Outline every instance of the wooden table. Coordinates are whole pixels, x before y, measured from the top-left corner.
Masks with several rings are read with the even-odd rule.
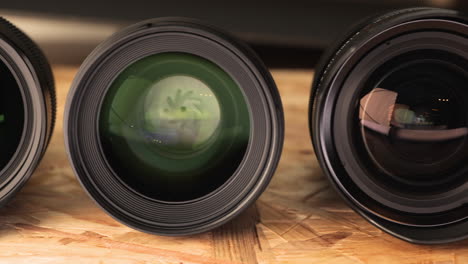
[[[318,165],[310,142],[307,124],[307,109],[309,89],[313,72],[277,70],[273,73],[281,92],[286,112],[286,139],[282,159],[276,174],[268,189],[254,206],[233,221],[211,232],[199,235],[175,238],[150,235],[133,230],[118,223],[95,206],[78,184],[66,158],[63,141],[62,122],[65,97],[77,68],[67,67],[54,67],[57,80],[59,108],[58,124],[50,147],[42,163],[27,185],[8,206],[0,210],[0,263],[158,263],[338,263],[342,264],[351,263],[439,264],[468,263],[468,241],[438,246],[422,246],[409,244],[384,233],[367,222],[347,207],[330,188]]]

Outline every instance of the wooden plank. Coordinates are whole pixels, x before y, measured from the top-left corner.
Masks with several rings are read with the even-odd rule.
[[[389,236],[367,222],[347,207],[330,188],[316,161],[309,137],[307,122],[307,107],[312,71],[300,71],[278,70],[272,72],[281,92],[286,112],[286,138],[284,152],[277,172],[269,187],[256,204],[233,221],[218,229],[204,234],[184,237],[161,237],[138,232],[120,224],[105,214],[89,199],[75,179],[65,154],[62,129],[63,109],[67,91],[77,68],[55,67],[58,90],[59,114],[57,126],[51,145],[41,165],[26,186],[10,204],[0,210],[0,263],[193,263],[323,263],[436,264],[468,263],[468,241],[446,245],[432,246],[413,245]]]

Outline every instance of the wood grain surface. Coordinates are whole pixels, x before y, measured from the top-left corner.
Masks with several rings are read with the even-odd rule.
[[[271,184],[255,205],[231,222],[211,232],[193,236],[172,238],[150,235],[133,230],[118,223],[99,209],[84,192],[73,174],[66,157],[63,141],[62,122],[65,98],[77,68],[71,67],[55,67],[58,90],[58,122],[51,145],[42,163],[26,186],[10,204],[0,210],[0,263],[139,263],[299,263],[354,263],[437,264],[468,263],[468,241],[438,246],[427,246],[413,245],[399,240],[377,229],[348,208],[330,188],[318,165],[310,142],[307,124],[307,108],[309,91],[313,73],[309,71],[274,70],[273,74],[282,95],[286,117],[286,138],[282,160]]]

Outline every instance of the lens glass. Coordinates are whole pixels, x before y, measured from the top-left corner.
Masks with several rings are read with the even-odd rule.
[[[213,63],[201,57],[184,53],[163,53],[146,57],[127,67],[113,82],[105,96],[100,115],[100,136],[103,152],[114,172],[128,186],[139,193],[157,200],[170,201],[184,201],[199,198],[217,189],[233,175],[244,157],[250,139],[250,120],[248,107],[242,91],[229,74]]]
[[[438,188],[442,185],[452,183],[466,173],[468,157],[467,137],[468,133],[467,121],[468,107],[468,77],[462,65],[467,65],[463,59],[447,54],[439,54],[435,51],[425,54],[410,54],[395,59],[380,68],[371,80],[368,86],[361,95],[359,101],[359,109],[357,114],[358,132],[369,160],[381,173],[385,178],[395,180],[406,185],[410,185],[413,191],[426,190],[426,187]]]
[[[21,91],[14,76],[6,64],[0,60],[0,140],[0,145],[2,149],[0,153],[0,171],[5,168],[13,157],[18,147],[22,136],[24,123],[24,109]]]

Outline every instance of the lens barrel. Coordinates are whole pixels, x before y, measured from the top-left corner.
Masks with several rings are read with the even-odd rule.
[[[369,19],[357,26],[326,53],[317,69],[311,95],[309,114],[310,130],[317,157],[324,171],[337,191],[359,214],[388,233],[411,242],[429,244],[448,242],[468,238],[468,20],[455,11],[430,8],[414,8],[396,11]]]
[[[2,148],[0,156],[0,205],[7,203],[25,183],[29,178],[40,161],[50,140],[54,125],[56,102],[53,78],[51,69],[44,55],[34,42],[8,21],[0,17],[0,144]]]
[[[78,179],[98,205],[117,220],[131,227],[149,233],[167,235],[183,235],[204,232],[220,225],[233,218],[256,200],[268,184],[277,166],[282,148],[284,133],[283,111],[278,91],[271,76],[263,64],[251,50],[224,32],[196,21],[176,18],[148,20],[131,26],[117,33],[99,46],[85,61],[75,79],[69,94],[65,114],[64,129],[68,154]]]

